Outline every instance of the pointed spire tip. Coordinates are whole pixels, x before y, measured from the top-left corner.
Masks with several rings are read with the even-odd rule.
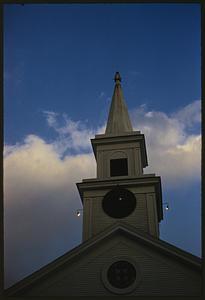
[[[131,132],[133,131],[132,126],[126,105],[124,101],[122,90],[120,82],[121,82],[121,77],[119,73],[120,72],[116,72],[115,77],[114,79],[116,83],[114,89],[114,91],[110,108],[105,134],[110,134],[119,135],[123,133]]]
[[[121,77],[119,72],[116,72],[115,75],[114,79],[116,83],[117,81],[121,82]]]

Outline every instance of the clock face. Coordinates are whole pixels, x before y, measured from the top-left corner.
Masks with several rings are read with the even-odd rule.
[[[134,210],[136,206],[136,199],[133,193],[126,189],[125,189],[118,186],[106,194],[104,198],[103,197],[102,205],[104,212],[111,217],[116,218],[122,218],[126,217],[131,214]]]

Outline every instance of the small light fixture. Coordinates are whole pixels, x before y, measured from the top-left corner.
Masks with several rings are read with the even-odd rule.
[[[77,217],[80,217],[81,215],[81,211],[83,211],[83,209],[79,209],[75,211],[77,212],[76,213]]]
[[[169,206],[168,202],[164,202],[166,203],[163,203],[163,205],[167,205],[165,207],[166,212],[167,211],[169,210]]]
[[[165,207],[165,211],[166,209],[168,212],[169,208],[169,206],[168,203]]]

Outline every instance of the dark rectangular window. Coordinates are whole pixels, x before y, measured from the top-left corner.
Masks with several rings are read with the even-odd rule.
[[[128,175],[128,168],[127,159],[125,158],[121,159],[111,159],[110,162],[110,176],[124,176]]]

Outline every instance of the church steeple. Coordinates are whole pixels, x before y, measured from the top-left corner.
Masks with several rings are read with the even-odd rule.
[[[77,185],[83,204],[83,239],[84,241],[92,237],[102,231],[116,222],[128,223],[138,229],[157,237],[159,236],[159,221],[163,218],[160,177],[158,177],[153,174],[144,174],[143,169],[148,165],[144,135],[137,131],[133,131],[127,108],[124,101],[121,85],[121,78],[118,71],[115,75],[115,85],[105,134],[97,134],[91,141],[97,165],[96,178],[89,179],[85,179]]]
[[[115,84],[114,91],[110,108],[107,125],[105,133],[107,135],[111,134],[114,135],[118,135],[122,133],[131,132],[133,131],[127,108],[123,97],[123,94],[121,86],[121,78],[119,72],[116,72],[114,80],[115,80]]]

